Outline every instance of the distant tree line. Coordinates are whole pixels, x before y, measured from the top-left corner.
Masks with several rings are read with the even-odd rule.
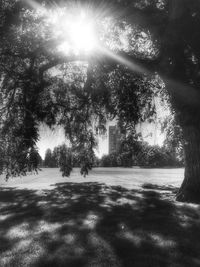
[[[95,167],[129,167],[133,166],[152,167],[180,167],[184,166],[184,159],[183,150],[178,138],[176,143],[173,138],[170,137],[170,134],[166,139],[162,147],[158,146],[159,145],[152,146],[142,140],[136,139],[135,135],[130,135],[123,139],[121,143],[119,151],[108,155],[103,155],[101,159],[95,158]],[[45,154],[45,158],[43,162],[43,166],[46,167],[55,168],[60,167],[61,170],[66,173],[74,167],[81,167],[81,161],[79,155],[70,148],[64,144],[54,148],[53,150],[47,149]]]
[[[99,161],[99,166],[102,167],[129,167],[133,166],[150,167],[180,167],[184,166],[184,161],[183,157],[178,158],[163,146],[164,147],[160,147],[156,145],[155,146],[151,146],[146,143],[141,143],[143,144],[139,144],[140,148],[140,150],[136,150],[135,152],[126,151],[122,152],[118,152],[112,153],[108,155],[103,155],[101,159]]]

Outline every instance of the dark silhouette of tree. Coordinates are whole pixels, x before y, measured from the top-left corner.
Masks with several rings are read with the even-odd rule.
[[[38,166],[41,167],[43,162],[41,157],[37,149],[36,148],[32,148],[31,150],[30,148],[29,157],[28,171],[30,171],[35,170],[37,173]]]
[[[64,144],[60,146],[59,147],[58,163],[59,165],[61,173],[62,171],[62,176],[69,176],[73,168],[73,158],[71,149],[70,149]]]
[[[101,159],[100,158],[100,163],[99,163],[101,167],[115,167],[122,166],[121,162],[118,161],[118,158],[119,154],[117,153],[112,153],[108,155],[103,155]]]
[[[47,149],[45,153],[44,164],[45,167],[56,167],[56,162],[54,156],[53,158],[53,154],[51,150],[52,149]]]

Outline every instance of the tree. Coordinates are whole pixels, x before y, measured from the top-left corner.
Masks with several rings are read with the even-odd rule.
[[[200,20],[200,5],[198,1],[192,0],[161,0],[109,1],[109,5],[113,18],[109,20],[110,14],[105,10],[99,20],[99,30],[103,44],[108,44],[103,50],[90,57],[83,55],[70,54],[66,56],[54,50],[62,41],[62,36],[56,37],[53,33],[53,28],[42,12],[38,13],[32,8],[18,1],[2,1],[0,10],[1,22],[0,26],[1,36],[0,46],[1,94],[2,103],[1,116],[2,120],[1,135],[7,143],[8,167],[16,169],[18,173],[25,170],[27,163],[26,159],[30,149],[34,146],[38,138],[38,123],[44,122],[51,126],[57,123],[65,125],[65,132],[75,150],[80,152],[82,163],[82,170],[85,174],[92,167],[93,151],[96,145],[94,133],[104,131],[106,119],[116,117],[125,129],[131,124],[136,124],[141,117],[142,100],[149,99],[151,85],[145,86],[147,76],[156,72],[161,77],[170,96],[170,101],[176,113],[176,120],[181,126],[184,140],[185,162],[185,178],[178,194],[178,200],[185,201],[200,201],[200,144],[199,71],[200,49],[199,24]],[[73,83],[67,83],[58,77],[53,77],[49,74],[48,70],[56,66],[61,67],[69,78],[70,73],[73,77]],[[81,73],[77,74],[69,63],[78,60],[82,60]],[[98,11],[96,1],[92,1],[94,13]],[[149,101],[149,111],[153,112],[151,101]],[[51,8],[51,3],[47,2],[46,7]],[[115,43],[114,52],[111,48]],[[121,67],[123,63],[127,67]]]
[[[33,170],[35,170],[37,173],[38,166],[41,166],[42,164],[42,159],[40,155],[39,154],[38,150],[36,148],[32,148],[31,150],[30,148],[29,159],[28,170],[29,172]]]
[[[69,148],[64,144],[58,146],[53,149],[53,153],[51,150],[52,149],[47,149],[45,153],[44,166],[52,168],[59,167],[61,172],[63,176],[69,176],[72,170],[73,166],[73,155],[71,149]]]
[[[53,167],[56,167],[56,160],[51,150],[52,149],[47,149],[45,153],[44,166],[47,167],[51,167],[49,168]]]
[[[114,152],[115,153],[112,153],[108,155],[103,155],[100,161],[100,166],[105,167],[117,167],[121,165],[122,164],[118,164],[120,163],[118,160],[118,155],[119,157],[118,153]]]
[[[59,166],[62,173],[62,176],[69,176],[73,168],[73,158],[71,149],[67,148],[68,147],[64,144],[60,146],[59,145],[58,162]]]
[[[164,133],[165,132],[166,137],[163,144],[164,148],[167,152],[171,154],[174,159],[180,166],[184,166],[184,160],[183,141],[182,130],[180,126],[176,123],[174,114],[170,114],[170,115],[166,117],[162,125],[162,129]]]

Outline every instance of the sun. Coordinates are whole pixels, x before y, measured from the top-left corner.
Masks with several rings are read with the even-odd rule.
[[[89,52],[93,50],[95,46],[96,42],[95,34],[94,30],[94,26],[92,22],[92,20],[87,19],[85,14],[86,13],[82,12],[80,18],[75,21],[72,21],[65,25],[69,27],[69,37],[73,46],[74,46],[77,51],[82,51]]]
[[[95,23],[93,19],[89,15],[85,10],[81,10],[75,13],[71,11],[72,12],[67,12],[64,10],[55,12],[50,15],[50,21],[53,25],[54,29],[54,34],[57,38],[62,40],[58,46],[58,50],[67,54],[71,53],[78,54],[82,53],[87,54],[91,53],[97,46],[97,39],[95,31]]]

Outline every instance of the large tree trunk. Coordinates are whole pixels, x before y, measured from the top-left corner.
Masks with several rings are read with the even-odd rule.
[[[195,77],[190,74],[191,65],[188,65],[188,60],[187,49],[193,44],[189,33],[194,31],[193,27],[194,23],[191,23],[190,4],[190,0],[169,0],[169,19],[165,34],[163,41],[164,47],[163,53],[164,71],[165,74],[163,78],[171,98],[172,105],[176,112],[177,120],[182,128],[184,140],[185,164],[185,176],[182,184],[178,192],[177,197],[177,201],[196,202],[200,203],[200,95],[197,83],[195,86]],[[190,83],[192,79],[194,83]]]
[[[166,86],[171,97],[171,101],[172,105],[176,112],[176,117],[177,123],[181,126],[183,133],[183,139],[185,159],[185,170],[184,179],[182,184],[178,192],[177,197],[177,201],[187,202],[200,203],[200,95],[197,89],[193,88],[185,83],[183,84],[176,82],[165,80]]]
[[[184,143],[185,157],[185,176],[182,184],[178,192],[177,196],[177,200],[180,201],[189,202],[200,203],[200,127],[194,123],[193,124],[183,126],[182,125],[185,144]]]
[[[165,80],[166,88],[167,88],[171,98],[171,103],[176,112],[176,119],[177,123],[181,126],[183,134],[183,140],[185,160],[185,170],[184,179],[182,184],[177,194],[177,201],[200,203],[200,95],[197,89],[193,88],[188,85],[175,82],[171,80]]]

